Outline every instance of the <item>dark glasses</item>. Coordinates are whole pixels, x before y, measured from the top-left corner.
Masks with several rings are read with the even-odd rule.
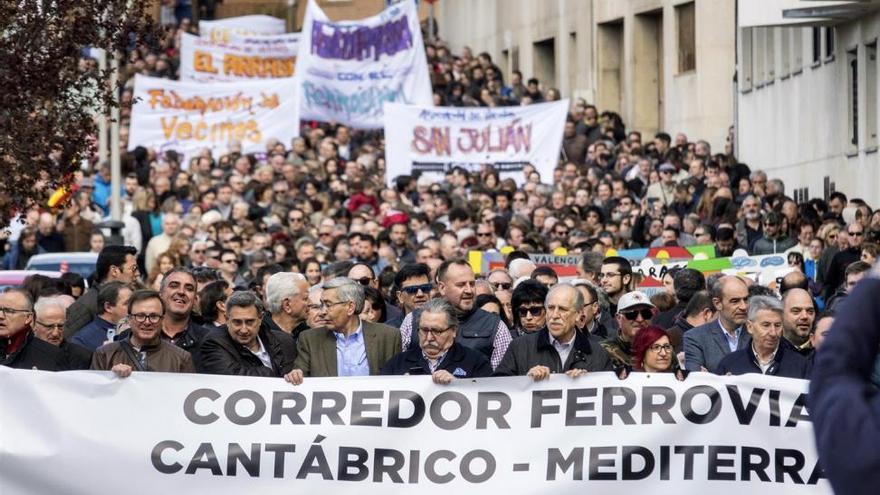
[[[512,286],[512,283],[490,283],[492,286],[494,290],[510,290]]]
[[[643,309],[639,310],[634,310],[621,312],[622,315],[629,320],[633,321],[637,319],[638,315],[642,316],[643,320],[650,320],[653,316],[653,311],[650,309]]]
[[[363,286],[369,286],[373,280],[373,279],[374,278],[367,276],[359,278],[355,280]]]
[[[537,306],[533,307],[521,307],[517,308],[518,315],[522,318],[524,318],[528,315],[531,315],[533,317],[537,317],[541,316],[544,312],[545,308],[541,306]]]
[[[427,294],[433,289],[433,284],[427,283],[429,284],[424,284],[412,286],[401,288],[401,292],[402,291],[409,295],[415,295],[420,292]]]

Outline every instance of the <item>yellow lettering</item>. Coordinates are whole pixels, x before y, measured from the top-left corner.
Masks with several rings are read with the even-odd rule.
[[[216,74],[218,71],[213,65],[212,55],[208,52],[196,51],[194,57],[194,69],[196,72],[200,72]]]
[[[183,140],[187,140],[192,139],[192,125],[187,122],[182,122],[177,128],[177,135],[178,139]]]
[[[170,139],[174,132],[174,129],[177,121],[177,117],[172,117],[169,122],[166,123],[166,118],[161,116],[161,125],[163,133],[165,139]]]

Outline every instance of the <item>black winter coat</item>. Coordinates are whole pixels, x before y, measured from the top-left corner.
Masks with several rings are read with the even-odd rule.
[[[477,378],[492,376],[492,368],[490,363],[483,353],[466,347],[455,342],[446,353],[437,370],[445,370],[457,378]],[[430,368],[427,361],[423,356],[421,348],[417,347],[400,353],[390,359],[380,371],[380,375],[431,375]]]
[[[766,373],[762,373],[755,356],[750,345],[746,348],[730,353],[721,360],[715,371],[717,375],[724,375],[728,373],[735,375],[754,373],[790,378],[805,379],[809,377],[809,364],[806,358],[793,350],[782,342],[780,342],[773,362],[768,369]]]
[[[512,341],[505,354],[495,371],[493,376],[519,376],[526,375],[531,368],[538,365],[547,366],[554,373],[561,373],[574,369],[583,369],[589,371],[613,371],[612,361],[605,350],[601,347],[599,338],[577,331],[575,335],[573,347],[565,363],[562,363],[558,353],[551,343],[548,329],[544,328],[536,333],[525,335]]]
[[[270,330],[264,325],[260,330],[258,335],[269,356],[272,368],[266,367],[261,360],[245,346],[237,342],[230,336],[226,325],[210,331],[201,344],[201,358],[199,371],[203,373],[226,375],[276,377],[281,377],[291,371],[296,357],[296,348],[291,336],[283,332]]]
[[[32,331],[28,330],[22,330],[28,332],[25,342],[21,347],[11,354],[5,355],[0,351],[0,365],[18,369],[35,369],[45,371],[64,371],[68,369],[67,363],[63,353],[59,348],[40,339],[36,338]]]

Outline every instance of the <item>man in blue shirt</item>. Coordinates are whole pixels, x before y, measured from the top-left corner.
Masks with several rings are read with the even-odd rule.
[[[114,281],[103,284],[98,291],[97,302],[99,314],[71,338],[71,342],[87,349],[92,352],[108,341],[113,341],[117,325],[128,313],[127,307],[132,291],[128,285],[120,281]]]

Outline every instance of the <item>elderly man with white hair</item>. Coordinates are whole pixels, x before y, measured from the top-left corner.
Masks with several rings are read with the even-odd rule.
[[[303,274],[289,272],[278,272],[269,277],[265,288],[267,311],[263,321],[270,329],[280,331],[292,335],[295,343],[301,333],[309,328],[308,322],[309,312],[309,283]]]
[[[67,369],[74,370],[89,369],[92,357],[92,353],[84,347],[71,343],[64,339],[64,326],[66,319],[66,311],[68,306],[73,303],[73,297],[66,295],[40,297],[33,306],[35,316],[33,326],[34,336],[39,339],[55,346],[60,349],[67,364]]]

